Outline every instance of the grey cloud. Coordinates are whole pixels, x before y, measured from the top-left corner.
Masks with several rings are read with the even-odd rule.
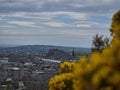
[[[109,26],[107,26],[109,22],[104,24],[98,21],[99,22],[94,21],[93,18],[91,20],[91,16],[96,16],[96,15],[100,16],[102,15],[108,17],[109,17],[120,8],[120,0],[0,0],[0,19],[2,24],[0,24],[0,41],[3,43],[15,43],[22,44],[20,43],[33,44],[46,44],[59,45],[63,45],[70,46],[68,45],[75,46],[90,46],[90,41],[92,41],[92,35],[96,34],[97,33],[104,35],[108,35],[108,30]],[[67,16],[63,21],[59,19],[58,15],[62,16],[66,15]],[[46,24],[45,28],[41,28],[39,27],[43,25],[45,24]],[[65,19],[67,20],[68,19],[69,19],[69,23],[65,22]],[[58,28],[51,26],[52,24],[57,26]],[[31,25],[36,26],[32,28],[31,29]],[[22,26],[24,26],[27,25],[27,28]],[[38,27],[39,28],[35,28],[37,25]],[[64,28],[60,26],[65,26]],[[25,21],[27,22],[22,22]],[[33,23],[28,23],[31,22]],[[7,30],[10,29],[12,30]]]
[[[91,13],[96,12],[96,13],[103,12],[101,13],[105,12],[105,13],[109,11],[110,12],[112,12],[120,8],[120,1],[118,0],[114,1],[116,0],[83,0],[85,1],[81,0],[1,0],[0,3],[0,11],[1,13],[14,12],[37,12],[52,11],[50,12],[55,11],[69,11],[84,12],[93,12]],[[79,5],[81,6],[82,4],[82,7],[76,7],[76,5],[79,6]]]

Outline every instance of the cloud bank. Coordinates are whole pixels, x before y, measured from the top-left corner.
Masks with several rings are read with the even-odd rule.
[[[91,47],[92,36],[97,33],[104,34],[108,36],[109,36],[109,30],[112,16],[116,11],[120,9],[120,1],[118,0],[0,0],[0,44],[16,44],[14,43],[21,44],[46,44],[68,46],[87,47]],[[24,37],[26,39],[21,39]]]

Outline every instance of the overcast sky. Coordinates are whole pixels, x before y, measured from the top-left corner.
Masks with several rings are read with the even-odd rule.
[[[120,0],[0,0],[0,44],[15,44],[20,45],[51,45],[64,46],[85,47],[91,47],[92,43],[92,37],[97,33],[103,35],[109,36],[110,34],[109,30],[113,14],[120,9]]]

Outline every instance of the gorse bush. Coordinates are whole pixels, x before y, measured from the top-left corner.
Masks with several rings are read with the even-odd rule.
[[[120,90],[120,11],[119,11],[113,16],[113,20],[111,25],[111,29],[113,33],[113,37],[111,45],[102,51],[102,53],[93,53],[90,58],[89,63],[87,63],[85,59],[81,60],[77,63],[75,65],[74,71],[73,75],[74,81],[73,85],[75,90]]]
[[[65,63],[61,63],[60,66],[60,72],[59,70],[60,74],[65,73],[69,73],[73,72],[73,67],[74,63],[72,62],[63,62]]]
[[[73,77],[68,80],[67,77],[67,75],[64,79],[63,82],[67,81],[67,80],[72,82],[72,86],[70,89],[70,86],[66,84],[66,90],[120,90],[120,11],[118,11],[113,17],[111,27],[111,29],[110,29],[113,34],[113,38],[110,46],[105,48],[102,52],[102,53],[97,52],[93,52],[90,57],[88,63],[87,58],[83,57],[77,62],[73,64],[74,69],[72,70],[70,70],[69,74]],[[59,88],[55,88],[49,90],[64,90],[64,89],[60,87]],[[54,82],[55,80],[53,81],[56,86],[59,83],[55,82]],[[59,78],[62,78],[62,76],[60,73]],[[53,85],[49,84],[50,89],[51,88],[52,86]],[[57,79],[56,75],[54,78],[55,79]],[[51,84],[52,78],[50,82]],[[67,70],[66,68],[65,70]],[[62,83],[62,80],[61,81]]]
[[[73,90],[72,84],[73,86],[73,80],[72,82],[73,78],[71,73],[63,73],[65,74],[56,75],[55,77],[51,78],[50,83],[49,81],[49,86],[50,86],[49,90]]]
[[[59,70],[60,74],[55,76],[56,77],[51,78],[49,84],[49,90],[73,90],[73,76],[71,72],[73,72],[73,67],[74,63],[70,62],[63,62],[65,63],[61,63],[60,66],[60,72]]]

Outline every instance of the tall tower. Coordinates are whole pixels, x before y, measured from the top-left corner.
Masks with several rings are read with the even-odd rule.
[[[75,57],[75,52],[73,47],[72,54],[72,56]]]
[[[20,64],[20,78],[22,81],[24,74],[24,69],[22,64]]]

